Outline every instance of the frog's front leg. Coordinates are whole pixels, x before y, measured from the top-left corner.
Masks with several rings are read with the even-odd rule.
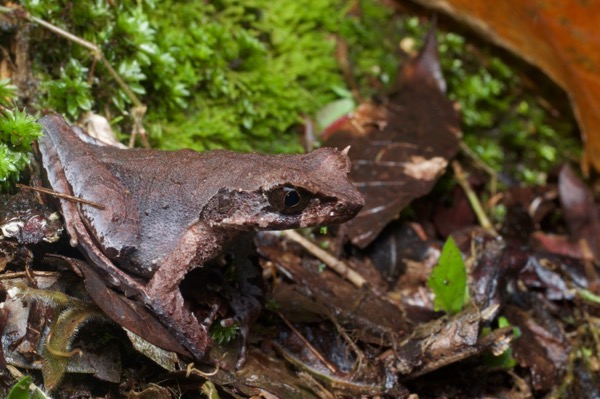
[[[202,359],[206,354],[207,349],[211,342],[208,333],[208,325],[199,321],[185,303],[179,287],[187,272],[195,266],[200,266],[218,254],[223,243],[224,237],[214,233],[210,226],[203,223],[198,223],[187,230],[174,249],[165,259],[162,264],[145,287],[146,296],[145,302],[174,335],[180,340],[197,359]]]

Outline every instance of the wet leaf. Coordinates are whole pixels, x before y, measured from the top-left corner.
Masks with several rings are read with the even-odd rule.
[[[529,369],[533,387],[537,390],[547,390],[553,386],[561,370],[565,367],[570,349],[569,342],[544,305],[537,303],[527,312],[515,306],[507,306],[504,311],[511,325],[519,327],[522,337],[513,343],[513,353],[520,366]],[[529,300],[539,301],[532,295],[528,295]]]
[[[505,295],[506,288],[510,286],[512,282],[516,280],[520,272],[526,265],[529,258],[528,253],[517,246],[510,244],[503,240],[499,240],[488,235],[479,235],[471,234],[471,239],[477,242],[476,261],[470,273],[470,291],[474,303],[479,307],[485,307],[495,305],[499,306],[503,303],[503,299]],[[469,241],[469,246],[473,244]]]
[[[595,259],[600,259],[600,215],[594,200],[592,191],[575,174],[568,165],[564,165],[561,170],[559,177],[559,192],[561,204],[568,227],[571,234],[571,238],[575,241],[585,241],[594,256]]]
[[[573,292],[569,288],[562,276],[553,270],[558,269],[557,265],[553,263],[550,259],[534,256],[530,256],[525,267],[521,270],[520,275],[521,280],[529,287],[534,288],[538,290],[545,289],[545,297],[550,300],[568,300],[573,298]]]
[[[428,193],[446,168],[449,159],[456,155],[460,134],[458,114],[451,103],[445,96],[440,76],[435,37],[432,30],[420,55],[402,68],[398,79],[400,87],[381,103],[363,103],[352,113],[333,123],[323,134],[324,144],[342,149],[351,145],[349,155],[353,163],[350,178],[365,196],[366,204],[357,217],[344,225],[344,231],[356,246],[364,248],[375,239],[381,230],[392,220],[398,217],[399,212],[414,199]]]
[[[463,308],[468,296],[467,285],[467,277],[465,265],[460,251],[456,245],[453,238],[449,237],[444,246],[438,264],[433,270],[427,284],[431,288],[435,295],[435,299],[434,306],[435,310],[442,310],[450,314],[458,313]]]

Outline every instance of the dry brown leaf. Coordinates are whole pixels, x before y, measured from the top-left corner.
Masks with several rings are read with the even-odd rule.
[[[362,104],[350,115],[335,122],[323,133],[324,145],[341,148],[351,145],[349,155],[353,163],[350,178],[365,197],[365,205],[359,214],[344,225],[344,232],[354,244],[362,248],[371,243],[388,223],[396,218],[401,210],[413,200],[428,193],[445,170],[448,161],[456,154],[461,133],[458,113],[443,92],[445,83],[441,77],[434,31],[427,35],[426,43],[420,55],[403,67],[399,75],[400,88],[391,94],[381,103],[366,102]]]

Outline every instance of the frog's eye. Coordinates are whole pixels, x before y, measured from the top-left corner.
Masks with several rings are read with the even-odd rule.
[[[313,195],[307,190],[301,187],[285,185],[287,186],[280,186],[272,189],[267,194],[270,205],[274,207],[278,211],[283,214],[294,214],[302,212],[305,209]]]

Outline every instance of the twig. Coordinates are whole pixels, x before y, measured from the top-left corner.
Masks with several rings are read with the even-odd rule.
[[[143,126],[142,121],[147,109],[146,106],[141,106],[134,106],[132,109],[132,115],[134,122],[132,129],[132,132],[129,143],[129,147],[132,148],[134,145],[136,136],[139,135],[145,148],[151,148],[147,136],[147,132]]]
[[[284,315],[278,312],[277,314],[292,331],[306,346],[315,357],[322,363],[333,373],[337,373],[338,371],[336,367],[332,364],[325,358],[323,356],[303,335],[290,323]]]
[[[467,179],[467,176],[459,163],[455,159],[452,163],[452,167],[457,181],[461,187],[465,192],[473,210],[478,218],[480,224],[483,228],[494,236],[498,237],[498,233],[495,230],[491,222],[487,216],[477,196],[471,187]]]
[[[350,347],[351,347],[355,354],[357,359],[352,368],[354,372],[360,370],[365,356],[358,346],[348,335],[337,320],[333,311],[329,316],[329,320],[333,323],[336,328],[338,332]]]
[[[356,81],[352,72],[352,68],[350,64],[348,53],[348,45],[345,40],[341,39],[340,37],[336,37],[336,46],[335,53],[337,62],[340,69],[346,82],[351,89],[352,96],[356,102],[360,104],[365,102],[361,95],[357,85]]]
[[[473,161],[477,167],[478,167],[491,176],[491,186],[490,191],[495,194],[497,190],[498,174],[495,170],[485,163],[477,154],[462,141],[461,141],[459,145],[461,151]]]
[[[358,273],[349,267],[342,261],[341,261],[326,251],[322,249],[293,230],[285,230],[282,234],[289,239],[298,243],[308,251],[354,285],[359,288],[367,284],[367,281]]]
[[[192,374],[199,375],[206,378],[214,376],[220,371],[220,365],[218,361],[216,364],[216,368],[212,371],[207,373],[195,368],[194,366],[195,366],[193,362],[191,363],[187,364],[185,378],[189,378]]]
[[[595,257],[587,239],[581,238],[579,241],[579,245],[582,255],[582,259],[584,267],[584,271],[589,282],[589,289],[594,292],[598,291],[600,281],[594,265],[594,261]]]
[[[66,352],[53,348],[50,344],[50,343],[52,336],[52,330],[50,330],[47,336],[46,343],[46,348],[48,352],[55,356],[68,358],[72,357],[76,355],[82,356],[84,351],[80,350],[82,349],[76,348],[68,352]]]
[[[34,187],[16,183],[16,187],[23,189],[39,192],[51,195],[55,197],[64,199],[70,201],[81,203],[92,206],[101,210],[105,210],[107,208],[102,204],[101,204],[66,194],[60,193],[49,189],[38,187]]]
[[[17,16],[39,25],[58,35],[79,45],[89,50],[96,59],[100,61],[134,105],[134,112],[139,120],[134,117],[134,123],[139,125],[140,115],[145,115],[146,107],[130,88],[118,73],[106,59],[102,51],[97,45],[70,33],[48,22],[33,16],[28,13],[24,13],[14,8],[4,6],[0,6],[0,12],[5,13],[12,13]],[[139,127],[132,132],[134,139],[136,133],[145,134],[145,130]],[[147,138],[143,135],[142,140],[145,146],[147,146]]]
[[[27,272],[23,271],[15,272],[4,273],[0,274],[0,280],[20,279],[24,277],[28,277]],[[33,277],[50,277],[57,278],[61,275],[59,272],[49,271],[33,271],[32,273]]]

